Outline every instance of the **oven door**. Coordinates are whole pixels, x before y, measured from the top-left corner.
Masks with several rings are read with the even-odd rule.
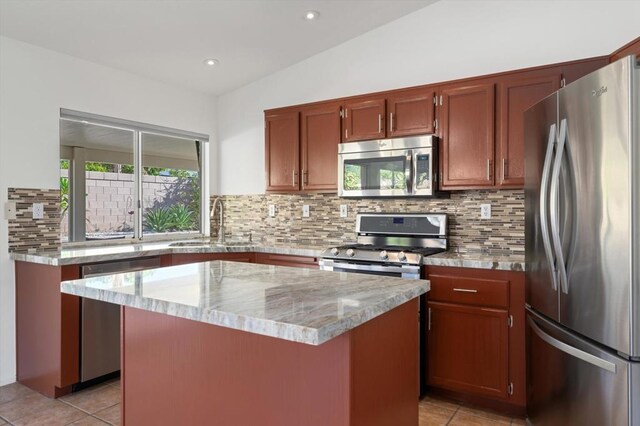
[[[351,153],[340,153],[339,158],[339,186],[338,195],[342,197],[382,197],[387,196],[392,197],[407,196],[411,194],[412,163],[412,150],[402,149],[400,150],[386,150]]]
[[[432,196],[436,187],[436,175],[434,153],[438,151],[430,147],[426,148],[412,149],[412,194],[419,196]]]

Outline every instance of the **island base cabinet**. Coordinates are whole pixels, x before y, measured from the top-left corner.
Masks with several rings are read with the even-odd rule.
[[[418,300],[414,299],[358,327],[317,346],[293,342],[127,307],[122,307],[122,386],[123,392],[122,417],[124,425],[152,424],[157,425],[259,425],[352,426],[418,425]]]

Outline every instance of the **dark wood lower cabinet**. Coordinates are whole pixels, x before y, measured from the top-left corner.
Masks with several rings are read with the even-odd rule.
[[[171,266],[178,265],[211,261],[219,260],[234,261],[238,262],[255,263],[255,253],[183,253],[179,254],[171,254]]]
[[[508,397],[508,326],[507,321],[508,315],[507,310],[429,302],[430,327],[428,339],[428,381],[431,385],[456,390],[471,392],[482,395],[504,399]]]
[[[262,253],[256,253],[256,263],[263,264],[295,267],[318,268],[318,259],[313,257],[289,255]]]
[[[427,313],[425,371],[426,381],[430,391],[489,408],[515,414],[524,414],[526,402],[524,279],[524,272],[498,271],[481,269],[428,266],[425,274],[432,284],[426,303]]]

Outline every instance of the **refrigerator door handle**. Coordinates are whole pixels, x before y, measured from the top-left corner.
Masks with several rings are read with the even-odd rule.
[[[556,137],[556,125],[555,123],[550,126],[547,146],[543,168],[540,189],[539,211],[541,230],[543,245],[547,261],[552,270],[551,277],[551,282],[553,290],[557,290],[557,274],[553,255],[549,233],[547,199],[548,201],[547,191],[549,184],[549,176],[551,168],[553,153]]]
[[[559,189],[560,171],[565,150],[566,137],[567,133],[567,126],[566,119],[562,119],[560,125],[560,129],[558,142],[556,150],[556,155],[551,179],[550,196],[551,231],[553,243],[553,247],[555,252],[557,261],[556,266],[558,278],[562,291],[566,294],[568,294],[567,274],[560,236],[559,224],[560,220],[559,215]]]
[[[552,337],[539,328],[534,319],[530,316],[528,316],[528,321],[531,328],[535,333],[539,337],[548,344],[565,353],[609,372],[616,374],[616,366],[615,364],[583,351],[560,341]]]

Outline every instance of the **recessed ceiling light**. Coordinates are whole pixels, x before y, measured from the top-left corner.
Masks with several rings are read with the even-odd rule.
[[[219,64],[219,60],[211,58],[208,58],[203,61],[204,64],[212,67],[218,64]]]
[[[312,10],[310,10],[305,13],[305,19],[310,21],[318,19],[319,15],[319,12]]]

